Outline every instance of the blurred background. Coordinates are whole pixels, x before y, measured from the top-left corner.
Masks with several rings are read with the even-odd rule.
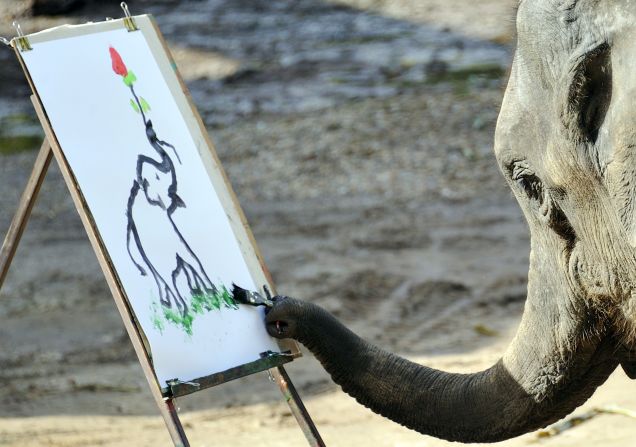
[[[529,239],[523,217],[498,170],[492,151],[494,129],[514,46],[514,0],[149,0],[128,2],[132,14],[152,13],[156,18],[216,146],[280,292],[321,304],[367,340],[430,366],[461,372],[487,368],[499,358],[513,334],[524,306]],[[52,166],[0,299],[0,446],[153,446],[171,444],[58,169]],[[196,446],[302,446],[306,443],[275,385],[263,373],[180,399],[186,431]],[[371,413],[339,390],[309,353],[287,368],[329,446],[442,446],[450,443],[419,435]],[[0,232],[6,232],[43,136],[29,100],[30,91],[13,52],[3,46],[0,50]],[[123,16],[118,1],[76,0],[0,0],[0,36],[15,36],[11,23],[16,18],[27,33],[59,25]],[[622,417],[604,415],[552,438],[529,434],[501,445],[630,445],[634,422]],[[607,403],[636,407],[636,400],[622,391],[628,380],[618,372],[579,413]]]

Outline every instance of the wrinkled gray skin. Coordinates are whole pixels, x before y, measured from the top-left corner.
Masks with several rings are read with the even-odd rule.
[[[632,109],[636,101],[636,0],[565,1],[523,0],[519,6],[517,17],[518,45],[495,133],[496,158],[526,217],[532,237],[527,302],[518,332],[500,361],[487,370],[473,374],[452,374],[417,365],[363,341],[318,306],[290,298],[279,298],[267,317],[267,330],[275,337],[297,339],[310,349],[343,390],[374,411],[420,432],[458,442],[495,442],[551,424],[581,405],[620,363],[632,379],[636,372],[636,334],[636,115]]]

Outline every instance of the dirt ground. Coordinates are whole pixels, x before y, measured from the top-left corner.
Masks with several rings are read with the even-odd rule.
[[[175,1],[130,2],[133,13],[153,12],[168,40],[254,231],[279,291],[324,305],[360,335],[386,348],[433,367],[464,373],[488,367],[500,357],[514,333],[524,305],[530,240],[524,220],[498,169],[492,151],[493,133],[512,52],[514,0],[474,2],[429,0]],[[50,172],[0,299],[0,446],[154,446],[171,444],[57,168]],[[179,400],[187,434],[194,446],[306,446],[282,396],[264,373]],[[328,446],[442,447],[450,443],[423,436],[373,414],[343,393],[308,353],[288,368]],[[14,55],[0,47],[0,231],[6,232],[41,138]],[[499,444],[503,446],[632,446],[636,421],[623,415],[601,414],[554,437],[539,437],[536,432]],[[609,405],[636,410],[636,393],[623,372],[618,370],[575,415]],[[116,6],[90,1],[83,10],[66,17],[24,17],[19,20],[27,31],[119,14]],[[7,25],[21,2],[0,1],[0,35],[13,34]]]

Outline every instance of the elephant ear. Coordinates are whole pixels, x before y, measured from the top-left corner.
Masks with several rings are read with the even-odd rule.
[[[182,207],[180,208],[185,208],[186,206],[183,200],[176,194],[173,197],[173,201],[175,205],[177,208]]]
[[[621,362],[622,369],[623,369],[627,376],[631,379],[636,379],[636,360],[632,361],[625,361]]]

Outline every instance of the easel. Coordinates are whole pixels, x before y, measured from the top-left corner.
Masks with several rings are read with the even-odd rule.
[[[257,372],[267,370],[280,389],[310,446],[321,447],[324,443],[287,373],[282,365],[292,360],[296,355],[280,355],[266,356],[258,361],[203,378],[193,386],[185,382],[169,383],[167,388],[160,387],[153,370],[143,334],[134,322],[135,316],[126,298],[125,293],[112,263],[68,162],[54,132],[42,103],[20,55],[20,51],[31,51],[31,44],[18,25],[14,23],[18,36],[9,43],[17,53],[33,92],[31,99],[45,134],[45,138],[36,158],[35,163],[0,251],[0,289],[3,284],[52,159],[56,159],[108,284],[155,400],[175,446],[186,447],[190,445],[177,413],[176,398],[212,386]],[[262,265],[261,257],[236,199],[232,196],[247,238]],[[127,6],[122,2],[125,18],[119,21],[130,31],[135,30],[135,18],[130,16]],[[272,283],[265,266],[261,266],[268,287],[272,290]],[[207,139],[207,133],[197,113],[198,123]],[[179,77],[183,92],[187,91]],[[195,110],[191,100],[188,96],[191,107]],[[208,139],[209,148],[213,147]]]

